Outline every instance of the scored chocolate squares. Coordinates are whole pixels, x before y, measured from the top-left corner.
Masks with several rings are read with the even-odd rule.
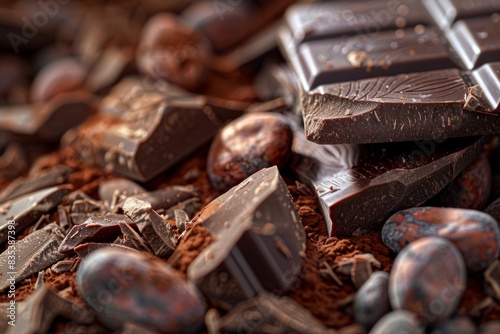
[[[392,3],[380,0],[368,1],[361,0],[355,4],[344,1],[298,5],[288,11],[285,26],[279,35],[283,53],[294,70],[302,88],[300,98],[307,138],[319,144],[370,143],[436,139],[496,134],[500,133],[500,41],[496,36],[500,28],[499,13],[491,15],[498,6],[487,0],[471,5],[470,1],[450,1],[446,2],[405,0]]]
[[[262,290],[283,293],[292,287],[301,268],[305,249],[305,234],[296,209],[289,192],[276,167],[271,167],[257,172],[206,206],[197,217],[193,218],[193,223],[203,225],[217,238],[189,265],[187,273],[188,279],[194,282],[207,298],[224,308],[230,308],[242,301],[255,296]]]
[[[72,142],[84,161],[99,165],[108,172],[116,173],[138,181],[147,181],[152,179],[209,142],[215,134],[225,123],[242,115],[248,104],[210,98],[202,96],[189,94],[181,96],[172,96],[158,89],[143,87],[144,83],[140,82],[120,88],[120,94],[115,94],[113,98],[122,100],[110,109],[112,114],[104,115],[99,123],[82,128]]]

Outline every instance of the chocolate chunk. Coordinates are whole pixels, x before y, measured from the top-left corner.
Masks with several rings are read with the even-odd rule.
[[[213,99],[200,96],[189,96],[182,98],[161,98],[161,92],[157,93],[143,94],[133,102],[118,119],[110,118],[105,122],[86,127],[80,130],[79,136],[73,144],[80,153],[85,161],[99,165],[107,171],[117,173],[139,181],[148,181],[160,174],[210,141],[217,131],[228,121],[241,115],[246,107],[245,103],[233,102]],[[157,99],[152,101],[148,96],[156,94]]]
[[[92,113],[91,97],[87,93],[75,92],[61,95],[56,97],[48,102],[32,105],[11,106],[0,109],[0,132],[10,133],[18,139],[23,141],[36,142],[40,141],[47,142],[57,142],[66,131],[84,122]]]
[[[498,133],[500,128],[499,106],[500,102],[500,62],[485,65],[479,69],[466,74],[454,69],[420,73],[404,74],[391,77],[383,77],[322,86],[317,89],[302,95],[301,102],[304,112],[304,121],[307,138],[312,141],[323,144],[347,143],[369,143],[458,137]],[[467,83],[469,77],[474,83]]]
[[[4,149],[0,149],[3,153],[0,153],[0,179],[6,180],[10,181],[18,177],[23,173],[24,173],[28,166],[28,163],[25,151],[19,144],[15,143],[8,143]]]
[[[135,183],[127,179],[114,179],[100,183],[98,193],[99,191],[99,198],[105,202],[112,208],[113,208],[118,204],[123,202],[126,198],[140,194],[145,193],[146,189]]]
[[[133,221],[138,225],[140,231],[153,250],[154,254],[160,257],[169,257],[177,247],[178,239],[177,235],[168,222],[161,217],[154,211],[149,203],[131,197],[126,200],[123,206],[124,213]]]
[[[120,222],[119,225],[122,235],[117,238],[114,243],[142,251],[152,252],[151,248],[143,238],[128,224]]]
[[[465,66],[465,68],[471,70],[488,62],[492,62],[500,60],[500,42],[497,35],[500,30],[500,14],[494,17],[483,17],[456,22],[447,34],[447,38],[460,57]]]
[[[500,11],[500,3],[494,0],[473,1],[469,0],[424,0],[424,4],[436,22],[441,28],[445,29],[451,26],[453,22],[461,19],[482,16],[486,17],[491,14]],[[492,15],[498,15],[497,13]]]
[[[167,187],[157,190],[151,192],[147,192],[134,196],[138,200],[149,202],[151,205],[152,209],[162,214],[165,213],[172,212],[178,207],[182,209],[188,208],[188,214],[191,215],[201,207],[201,203],[199,197],[199,190],[191,186],[167,186]]]
[[[0,203],[16,198],[20,196],[46,188],[60,185],[67,182],[72,169],[62,165],[58,165],[49,169],[32,173],[28,177],[20,178],[9,184],[0,194]]]
[[[429,26],[432,20],[420,0],[401,0],[391,3],[385,1],[372,0],[368,1],[356,1],[355,3],[347,1],[334,1],[310,4],[299,4],[288,10],[285,17],[287,25],[291,33],[294,44],[298,45],[303,42],[320,39],[339,37],[346,35],[363,34],[375,34],[381,31],[415,26],[420,24]]]
[[[51,270],[57,274],[65,272],[74,271],[74,269],[78,264],[79,261],[76,259],[65,259],[58,262],[51,266]]]
[[[123,251],[133,251],[131,252],[137,251],[136,249],[128,247],[124,245],[122,245],[111,243],[97,243],[91,242],[89,243],[84,243],[79,245],[74,248],[75,253],[80,257],[83,258],[87,257],[89,254],[99,249],[112,247],[110,248],[116,248]]]
[[[442,141],[417,141],[413,143],[402,143],[367,145],[320,145],[307,141],[300,129],[295,132],[295,139],[293,150],[295,155],[292,162],[292,169],[299,179],[317,193],[326,222],[328,235],[345,236],[357,235],[379,230],[390,215],[399,210],[422,204],[435,195],[450,182],[479,155],[486,140],[485,138],[468,138]]]
[[[95,317],[94,312],[87,308],[59,296],[56,291],[42,284],[28,297],[25,308],[17,315],[23,321],[17,321],[15,327],[11,327],[9,334],[15,334],[19,333],[28,334],[44,334],[49,333],[54,320],[59,317],[69,320],[82,325],[89,325],[95,322]]]
[[[6,202],[0,206],[0,244],[4,243],[11,236],[8,232],[9,221],[14,221],[14,224],[16,233],[20,233],[22,229],[37,221],[41,216],[49,212],[61,202],[64,197],[69,193],[71,186],[67,185],[63,185],[61,186],[53,187],[49,188],[25,195],[16,199]]]
[[[217,237],[188,267],[188,278],[197,284],[200,290],[213,302],[225,308],[230,308],[242,301],[255,296],[263,290],[283,293],[292,286],[300,270],[305,247],[304,231],[293,202],[286,186],[279,174],[277,166],[259,171],[206,206],[194,220],[193,224],[201,224]]]
[[[287,297],[279,297],[263,291],[256,297],[240,303],[226,315],[218,320],[217,329],[223,333],[237,333],[241,332],[250,333],[313,333],[324,334],[332,332],[327,328],[307,310]]]
[[[123,215],[113,215],[115,214],[98,217],[92,217],[82,224],[76,225],[69,231],[59,248],[59,252],[66,254],[72,253],[75,247],[81,244],[89,242],[108,242],[113,241],[121,234],[121,230],[119,224],[122,223],[128,224],[137,229],[137,225],[127,217]]]
[[[18,282],[41,270],[45,269],[65,257],[57,251],[64,237],[63,231],[54,222],[40,230],[33,232],[23,239],[16,242],[14,248],[7,248],[0,256],[0,279],[0,291],[5,289],[12,283],[11,279],[14,275],[14,281]],[[9,259],[14,249],[16,258],[14,265]]]

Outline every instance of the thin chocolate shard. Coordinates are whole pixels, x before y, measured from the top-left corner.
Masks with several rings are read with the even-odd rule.
[[[94,251],[98,250],[99,249],[109,247],[114,248],[118,248],[124,251],[130,251],[135,252],[138,250],[126,246],[112,243],[97,243],[92,242],[88,243],[84,243],[79,245],[74,248],[75,253],[81,258],[84,258]]]
[[[121,234],[121,230],[119,224],[123,223],[131,225],[132,228],[137,228],[136,222],[131,221],[127,216],[113,214],[99,217],[92,217],[82,224],[73,226],[59,247],[59,251],[63,254],[69,254],[73,252],[76,246],[84,243],[93,242],[109,242],[113,241]]]
[[[0,194],[0,203],[2,203],[20,196],[46,188],[63,184],[67,182],[72,169],[63,165],[58,165],[49,169],[32,173],[27,177],[19,178],[7,186]]]
[[[322,86],[308,93],[304,92],[301,97],[301,103],[304,113],[304,121],[307,139],[322,144],[355,143],[371,143],[444,138],[494,134],[500,132],[500,117],[498,116],[500,99],[500,62],[487,64],[475,71],[462,73],[454,69],[419,73],[405,74],[389,77],[382,77]]]
[[[442,141],[417,141],[413,143],[402,143],[367,145],[319,145],[306,140],[301,130],[297,128],[293,148],[294,155],[291,167],[300,181],[307,185],[317,194],[327,226],[328,235],[345,236],[359,235],[379,230],[390,215],[399,210],[420,205],[427,201],[441,190],[479,155],[488,138],[466,138]]]
[[[218,239],[201,252],[188,268],[187,275],[210,300],[224,308],[229,309],[242,301],[255,296],[263,290],[285,293],[292,286],[301,268],[305,245],[304,231],[291,196],[276,167],[259,171],[207,205],[193,221],[194,224],[202,224]]]
[[[48,142],[57,142],[66,131],[83,123],[92,113],[91,96],[85,93],[66,93],[58,96],[46,103],[34,105],[30,105],[3,107],[0,111],[0,132],[5,132],[11,134],[20,140],[35,142],[39,141]]]
[[[20,233],[25,228],[39,219],[43,215],[49,212],[61,202],[64,197],[71,191],[71,185],[60,185],[62,186],[53,187],[38,191],[15,199],[4,203],[0,207],[0,244],[4,243],[8,238],[8,231],[9,221],[14,221],[14,224],[16,233]]]
[[[108,122],[102,122],[80,129],[79,136],[73,143],[82,156],[83,160],[100,166],[108,172],[116,173],[130,178],[137,181],[149,181],[209,142],[218,130],[231,120],[241,116],[248,105],[244,103],[221,100],[200,96],[170,97],[160,91],[141,94],[133,100],[133,104],[125,104],[124,112],[114,116],[103,116],[108,118]],[[134,93],[128,92],[124,98]]]
[[[45,285],[42,285],[32,293],[27,300],[26,305],[21,312],[17,316],[23,321],[17,321],[15,326],[10,326],[8,334],[44,334],[49,332],[54,321],[58,316],[82,325],[89,325],[96,321],[93,311],[87,308],[63,298],[58,295],[57,292]]]
[[[191,186],[169,186],[155,191],[149,192],[134,196],[136,198],[143,201],[149,202],[154,210],[159,212],[163,212],[172,211],[174,207],[180,203],[191,199],[195,199],[199,201],[199,190]]]
[[[178,236],[169,223],[156,213],[148,202],[139,200],[133,197],[129,197],[123,205],[123,210],[126,215],[139,226],[139,230],[153,250],[154,254],[164,258],[168,257],[173,253],[177,246],[178,240]]]
[[[141,251],[152,252],[151,248],[143,238],[128,224],[119,222],[119,224],[122,234],[122,235],[117,238],[114,243],[132,248]]]
[[[73,225],[78,225],[84,223],[88,218],[95,217],[103,216],[107,212],[104,203],[96,201],[82,192],[78,196],[83,198],[81,198],[70,200],[71,202],[70,212],[69,216]]]
[[[331,333],[331,330],[327,328],[307,310],[287,297],[279,297],[263,291],[256,297],[240,303],[226,315],[218,320],[217,324],[221,333],[237,333],[241,332],[254,333]]]
[[[486,17],[494,13],[500,12],[500,2],[493,0],[480,1],[462,0],[424,0],[423,2],[426,7],[438,26],[440,26],[443,30],[450,27],[455,22],[460,19],[484,16]]]
[[[291,32],[293,43],[297,45],[307,41],[358,34],[369,34],[377,32],[421,25],[430,25],[433,21],[420,0],[402,0],[392,3],[385,1],[376,1],[370,0],[353,2],[345,1],[338,1],[309,4],[297,4],[289,9],[285,17],[287,25]]]
[[[125,179],[115,179],[113,180],[105,181],[99,185],[99,198],[105,202],[109,206],[113,208],[119,203],[121,203],[128,197],[137,195],[147,192],[144,188],[132,181]]]
[[[75,266],[76,263],[77,265],[77,259],[72,258],[74,259],[64,259],[58,262],[51,266],[51,270],[54,272],[58,274],[71,271]]]
[[[45,269],[65,257],[57,251],[64,237],[63,231],[55,222],[41,229],[30,234],[23,239],[15,243],[15,264],[9,264],[9,257],[13,254],[8,252],[13,250],[9,248],[0,255],[0,291],[5,289],[12,283],[11,278],[18,282],[40,271]]]

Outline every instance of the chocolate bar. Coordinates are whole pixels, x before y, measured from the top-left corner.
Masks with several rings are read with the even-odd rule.
[[[206,297],[227,310],[242,301],[255,296],[262,290],[284,293],[291,287],[300,270],[305,249],[305,235],[294,204],[286,186],[279,174],[277,167],[271,167],[257,172],[206,206],[199,215],[193,220],[193,224],[201,224],[217,237],[188,267],[188,279],[194,282]]]
[[[398,210],[422,204],[438,193],[478,156],[487,140],[479,137],[449,140],[440,143],[433,141],[421,141],[413,143],[374,144],[370,145],[341,144],[335,145],[319,145],[305,139],[301,129],[296,129],[295,134],[295,141],[292,149],[294,154],[291,168],[299,179],[317,193],[330,236],[353,236],[380,230],[387,218]]]
[[[465,15],[448,29],[442,31],[426,13],[432,1],[421,4],[416,1],[399,1],[398,6],[384,1],[362,1],[352,6],[359,11],[345,9],[352,3],[342,2],[302,5],[289,10],[287,24],[280,33],[282,51],[296,73],[302,87],[300,102],[303,112],[306,133],[309,140],[322,144],[359,143],[373,143],[446,138],[495,134],[500,133],[500,120],[498,116],[500,100],[500,43],[496,36],[500,30],[500,17],[494,14],[474,17],[491,8],[488,0],[484,0],[474,7],[479,11]],[[452,13],[453,4],[439,3]],[[309,31],[306,24],[320,21]],[[376,14],[386,13],[382,22]],[[456,6],[465,6],[461,1],[454,2]],[[366,27],[376,27],[373,31]]]
[[[121,98],[126,99],[132,95],[136,97],[130,105],[127,101],[118,117],[109,116],[98,125],[86,127],[80,130],[78,137],[73,143],[82,156],[83,160],[100,166],[108,172],[114,172],[138,181],[144,182],[152,179],[209,142],[218,130],[227,122],[242,115],[248,104],[214,99],[201,96],[170,97],[167,95],[163,97],[161,92],[151,93],[140,88],[125,93]],[[151,100],[151,95],[156,95],[155,99]]]

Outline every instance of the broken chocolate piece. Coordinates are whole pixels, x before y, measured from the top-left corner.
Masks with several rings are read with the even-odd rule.
[[[79,257],[84,258],[96,250],[108,247],[122,249],[120,250],[126,251],[130,251],[135,252],[138,250],[126,246],[112,243],[97,243],[92,242],[88,243],[84,243],[77,246],[74,249],[75,252]]]
[[[107,171],[117,173],[138,181],[149,181],[209,142],[218,130],[227,122],[240,116],[248,105],[244,103],[214,99],[201,96],[169,97],[158,91],[152,91],[133,99],[133,104],[126,103],[123,114],[108,117],[108,122],[102,122],[81,129],[78,137],[73,143],[84,161],[99,165]],[[148,97],[152,95],[157,97],[152,100]]]
[[[241,332],[250,333],[315,333],[322,334],[331,333],[331,330],[327,328],[307,310],[287,297],[278,297],[262,290],[256,297],[240,303],[226,315],[217,321],[218,330],[223,333],[237,333]]]
[[[199,190],[191,186],[169,186],[155,191],[147,192],[134,196],[138,200],[149,202],[153,210],[154,210],[161,214],[167,214],[172,213],[176,209],[184,209],[190,216],[201,208],[201,203],[199,197]]]
[[[65,259],[58,262],[51,266],[51,270],[56,273],[58,274],[64,272],[75,271],[73,270],[78,264],[78,260],[73,258],[74,259]]]
[[[18,177],[27,169],[28,163],[26,155],[23,149],[19,144],[15,143],[8,143],[5,148],[0,148],[0,180],[12,180]]]
[[[117,238],[114,243],[132,248],[141,251],[152,252],[151,248],[143,238],[128,224],[120,222],[119,224],[120,230],[121,228],[122,235]]]
[[[466,73],[453,69],[376,78],[322,86],[301,96],[301,102],[304,112],[304,121],[307,139],[322,144],[351,143],[370,143],[471,136],[498,133],[500,128],[499,106],[500,102],[500,62],[485,65],[477,70]],[[466,76],[475,82],[470,85]],[[476,90],[469,89],[476,84]]]
[[[104,182],[99,185],[99,198],[105,202],[112,208],[117,204],[120,203],[129,197],[144,193],[147,191],[145,189],[136,183],[126,179],[115,179]]]
[[[4,203],[0,207],[0,245],[8,239],[8,221],[15,221],[15,230],[18,234],[23,229],[31,224],[36,222],[41,216],[47,213],[59,204],[62,200],[69,192],[71,190],[71,186],[67,185],[61,185],[63,186],[52,187],[32,193]]]
[[[132,221],[127,217],[123,215],[118,215],[113,214],[99,217],[92,217],[82,224],[76,225],[70,230],[59,247],[59,252],[66,254],[72,253],[75,247],[81,244],[89,242],[109,242],[113,241],[121,234],[121,230],[119,224],[123,223],[131,225],[133,228],[137,228],[136,223]]]
[[[19,312],[18,317],[23,320],[16,322],[16,326],[10,328],[9,334],[44,334],[49,333],[54,320],[58,317],[61,317],[75,322],[82,325],[89,325],[95,322],[95,316],[93,311],[87,308],[63,298],[58,295],[57,292],[43,284],[32,293],[27,300],[26,305],[21,312]]]
[[[66,131],[83,123],[92,114],[91,96],[85,93],[77,92],[72,93],[67,93],[56,97],[49,102],[32,105],[15,106],[3,107],[0,111],[0,132],[4,132],[9,133],[20,140],[35,142],[39,141],[48,142],[57,142]]]
[[[31,192],[34,192],[42,189],[59,185],[66,183],[72,170],[68,167],[62,165],[58,165],[46,170],[35,172],[26,177],[17,179],[0,192],[0,203],[13,199]]]
[[[417,141],[413,143],[402,143],[367,145],[319,145],[306,140],[299,128],[295,133],[294,151],[295,155],[292,160],[292,169],[299,179],[317,193],[330,236],[352,236],[379,230],[390,215],[402,209],[422,204],[439,192],[479,155],[487,138],[466,138],[436,142],[432,141]]]
[[[188,278],[197,284],[200,290],[213,302],[228,309],[242,301],[255,296],[263,290],[283,293],[291,288],[300,270],[305,249],[305,237],[303,228],[291,196],[276,167],[272,167],[258,172],[207,205],[194,220],[193,224],[201,224],[217,237],[188,267]]]
[[[53,223],[40,230],[34,232],[30,234],[23,239],[15,243],[15,264],[11,266],[12,261],[7,261],[10,257],[9,249],[5,250],[0,256],[0,291],[5,289],[12,283],[8,278],[15,276],[15,282],[18,282],[50,266],[65,257],[57,251],[64,237],[63,231],[57,224]]]
[[[136,223],[139,228],[139,230],[153,250],[154,254],[160,257],[168,257],[173,253],[177,246],[178,240],[178,236],[168,222],[166,221],[154,211],[149,203],[130,197],[125,202],[123,205],[123,211],[130,219]]]

